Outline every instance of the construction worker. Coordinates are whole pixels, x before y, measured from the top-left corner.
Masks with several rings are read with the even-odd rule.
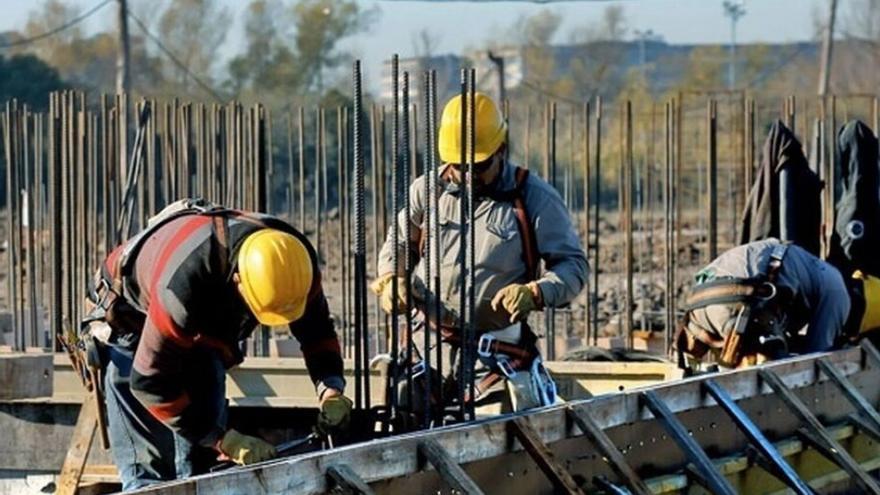
[[[862,313],[851,312],[851,296],[846,283],[838,270],[798,245],[783,243],[775,239],[767,239],[738,246],[724,253],[696,274],[695,284],[688,295],[685,314],[676,337],[679,365],[686,369],[690,368],[685,359],[699,360],[711,353],[719,365],[730,368],[742,367],[790,355],[830,350],[840,343],[846,327],[862,323]]]
[[[258,323],[267,326],[287,325],[299,342],[320,402],[317,430],[327,432],[346,427],[352,404],[345,396],[341,353],[323,291],[315,252],[304,235],[282,221],[266,215],[226,209],[197,200],[183,200],[172,205],[151,220],[147,229],[112,251],[97,274],[92,309],[86,331],[88,341],[96,341],[105,359],[104,381],[111,448],[125,490],[204,472],[200,456],[225,458],[243,465],[273,458],[274,447],[259,437],[229,429],[226,424],[225,371],[243,360],[241,345]]]
[[[542,364],[536,345],[537,340],[526,321],[531,312],[566,305],[578,295],[584,285],[588,270],[586,257],[561,197],[553,187],[533,174],[509,163],[506,158],[507,126],[495,102],[485,94],[475,93],[474,195],[475,303],[473,324],[478,341],[474,342],[479,358],[476,363],[475,406],[492,403],[504,410],[522,410],[555,402],[555,386]],[[429,261],[435,271],[440,266],[442,314],[439,321],[443,335],[444,360],[450,372],[440,380],[433,380],[431,395],[436,398],[439,389],[445,389],[443,404],[437,403],[436,415],[455,395],[462,334],[458,325],[462,250],[459,223],[460,194],[464,194],[461,133],[462,97],[451,98],[444,108],[438,134],[438,150],[442,165],[438,171],[439,238],[433,260],[422,259],[420,250],[426,237],[425,176],[418,177],[410,187],[410,218],[402,209],[397,219],[399,245],[393,246],[390,230],[378,258],[378,276],[371,287],[386,312],[406,310],[406,281],[410,277],[413,301],[419,312],[417,327],[431,326],[432,303],[426,305],[428,280],[423,279]],[[423,336],[415,335],[415,355],[403,357],[403,369],[421,377]],[[409,247],[418,257],[410,274],[401,265],[396,273],[392,264],[392,250],[397,249],[400,260]],[[411,411],[424,411],[425,400],[415,399]],[[413,237],[407,240],[404,234],[406,222],[410,222]],[[400,391],[401,408],[406,408],[407,393]],[[539,275],[538,259],[544,260],[544,273]],[[395,301],[393,288],[395,277],[399,291]],[[417,389],[424,383],[418,378],[413,389]],[[420,398],[424,388],[413,395]],[[496,407],[488,413],[502,412]]]

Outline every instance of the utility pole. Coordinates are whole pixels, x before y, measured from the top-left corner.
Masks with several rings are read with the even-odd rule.
[[[503,103],[506,99],[505,74],[504,56],[497,56],[490,50],[487,54],[490,61],[495,65],[498,76],[498,89],[499,105],[503,105]]]
[[[830,70],[831,66],[834,28],[836,17],[837,0],[829,0],[830,9],[828,22],[824,29],[823,42],[820,65],[820,70],[818,96],[825,96],[828,92],[830,77]]]
[[[131,89],[130,68],[130,44],[128,27],[127,8],[127,0],[117,0],[118,6],[118,28],[119,34],[117,60],[116,92],[120,94],[129,94]]]
[[[647,77],[646,54],[645,45],[647,41],[653,41],[658,38],[651,29],[641,30],[636,29],[633,33],[638,38],[639,44],[639,61],[641,74],[646,84],[647,84]]]
[[[736,85],[736,25],[739,19],[745,15],[745,8],[742,2],[737,2],[730,0],[724,0],[723,5],[724,11],[724,15],[730,18],[731,22],[731,33],[730,56],[728,71],[728,86],[731,91],[735,89]]]

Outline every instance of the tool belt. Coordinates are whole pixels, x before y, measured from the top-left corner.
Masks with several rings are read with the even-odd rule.
[[[781,244],[772,251],[766,274],[751,278],[719,277],[694,287],[686,302],[685,314],[677,329],[675,343],[679,367],[688,371],[685,354],[699,360],[711,350],[716,351],[719,364],[728,367],[737,367],[762,353],[772,359],[782,357],[788,353],[789,317],[795,299],[793,290],[776,283],[788,245]],[[738,312],[731,328],[726,328],[726,334],[720,335],[691,324],[694,310],[720,304],[735,306]]]

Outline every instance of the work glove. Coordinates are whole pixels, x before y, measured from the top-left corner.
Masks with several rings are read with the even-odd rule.
[[[335,432],[347,430],[350,420],[350,415],[353,403],[349,398],[334,389],[329,389],[321,400],[320,405],[320,411],[317,422],[316,427],[317,432],[322,435],[328,435]]]
[[[406,278],[401,276],[397,276],[398,284],[398,291],[396,305],[393,296],[393,286],[392,281],[395,277],[393,274],[389,273],[376,279],[371,285],[371,289],[379,298],[381,308],[387,313],[392,313],[395,305],[399,314],[406,311]]]
[[[217,448],[233,462],[239,465],[245,465],[252,464],[268,460],[273,458],[277,455],[274,446],[259,438],[242,434],[232,428],[225,433]]]
[[[498,291],[492,300],[491,305],[493,311],[499,311],[499,306],[510,314],[510,323],[525,320],[529,312],[539,309],[540,305],[540,289],[534,284],[511,284]]]

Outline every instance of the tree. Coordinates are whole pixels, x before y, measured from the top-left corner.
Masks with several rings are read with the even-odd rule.
[[[325,70],[334,69],[344,62],[349,61],[350,57],[335,50],[337,43],[342,39],[362,31],[367,28],[372,21],[375,11],[363,11],[355,0],[300,0],[292,7],[295,31],[294,37],[298,66],[302,75],[303,89],[315,89],[319,94],[323,93]]]
[[[217,56],[218,49],[224,40],[231,18],[226,8],[221,6],[218,0],[175,0],[160,16],[158,30],[163,43],[188,70],[183,70],[170,64],[163,64],[167,68],[165,77],[169,81],[174,81],[178,92],[189,93],[194,82],[190,74],[196,74],[201,80],[210,81]]]
[[[45,110],[48,105],[47,93],[61,89],[65,86],[57,70],[35,56],[29,55],[15,55],[9,58],[0,56],[0,103],[15,99],[30,106],[36,110]]]

